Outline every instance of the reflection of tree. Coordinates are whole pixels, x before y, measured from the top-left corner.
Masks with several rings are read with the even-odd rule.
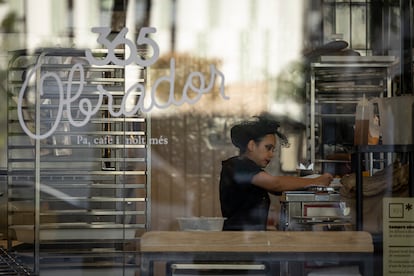
[[[126,16],[129,0],[114,0],[112,8],[111,24],[111,28],[113,32],[119,32],[126,24],[125,19],[126,21]],[[131,31],[135,31],[135,33],[139,33],[139,29],[144,26],[148,27],[149,26],[151,7],[151,0],[140,0],[138,4],[143,5],[142,9],[143,9],[142,17],[136,24],[136,30],[129,30]],[[139,14],[135,16],[140,16]]]
[[[9,12],[3,20],[0,27],[3,33],[11,33],[15,32],[15,23],[17,20],[17,14],[14,12]]]
[[[208,87],[211,75],[210,69],[210,65],[214,65],[217,69],[221,63],[219,59],[198,57],[185,53],[177,53],[173,54],[167,54],[159,57],[159,58],[155,64],[150,67],[150,79],[152,82],[161,77],[170,74],[170,63],[171,59],[175,59],[175,70],[174,93],[175,100],[179,100],[181,96],[188,77],[192,72],[200,72],[204,77],[205,82],[203,87]],[[168,100],[169,92],[170,88],[169,83],[165,82],[160,84],[157,90],[157,98],[163,103]],[[214,101],[219,95],[219,86],[217,82],[211,91],[202,96],[202,101]],[[192,80],[194,87],[200,87],[200,78],[193,78]],[[188,95],[191,99],[199,94],[189,91]]]
[[[277,79],[277,101],[293,100],[299,103],[304,103],[305,99],[305,71],[306,69],[302,60],[292,61],[278,76]]]

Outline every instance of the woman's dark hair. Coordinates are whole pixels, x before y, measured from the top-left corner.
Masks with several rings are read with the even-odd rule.
[[[254,140],[256,142],[260,142],[263,137],[269,134],[276,134],[280,138],[280,142],[282,146],[288,147],[289,145],[288,141],[285,135],[284,135],[277,130],[280,126],[279,122],[270,118],[267,115],[254,116],[251,120],[244,121],[236,125],[231,128],[231,138],[232,142],[242,153],[246,151],[247,144],[250,140]]]

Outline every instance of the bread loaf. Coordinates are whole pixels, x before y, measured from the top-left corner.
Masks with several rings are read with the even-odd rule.
[[[362,187],[363,195],[367,197],[376,195],[384,192],[388,192],[397,193],[404,190],[408,188],[408,179],[409,177],[408,164],[402,164],[399,162],[394,162],[394,163],[375,173],[371,176],[363,176]],[[342,187],[341,185],[340,191],[341,195],[347,197],[355,197],[356,189],[356,173],[351,173],[353,174],[346,175],[342,177],[341,181]]]

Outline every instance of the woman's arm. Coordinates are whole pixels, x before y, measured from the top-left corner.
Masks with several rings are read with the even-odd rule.
[[[307,186],[312,185],[317,185],[328,186],[333,178],[331,174],[327,173],[315,178],[306,178],[291,176],[274,176],[266,172],[260,172],[253,177],[252,182],[255,185],[265,189],[271,192],[281,192],[289,190],[298,190],[303,189]]]

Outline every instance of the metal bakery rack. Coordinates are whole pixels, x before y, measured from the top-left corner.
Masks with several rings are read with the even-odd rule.
[[[129,115],[111,116],[110,108],[117,112],[122,107],[135,106],[141,96],[141,91],[127,92],[131,84],[146,86],[146,68],[137,66],[99,65],[90,64],[85,57],[85,49],[44,48],[31,52],[24,50],[11,52],[8,79],[8,169],[7,173],[8,183],[7,199],[8,205],[8,247],[25,259],[32,272],[37,274],[42,269],[42,275],[57,275],[57,270],[80,269],[85,276],[88,271],[105,275],[134,275],[139,266],[138,248],[140,235],[150,227],[150,177],[150,148],[145,141],[149,141],[149,117],[139,112]],[[45,134],[55,125],[56,129],[50,136],[39,139],[29,136],[27,132]],[[83,114],[90,107],[99,109],[89,119]],[[93,55],[98,58],[108,54],[107,50],[92,50]],[[99,107],[100,91],[97,87],[102,87],[106,92]],[[116,50],[116,55],[121,60],[124,54],[124,50]],[[63,98],[72,100],[62,108]],[[77,124],[70,123],[70,116]],[[19,122],[18,111],[22,115]]]
[[[309,108],[307,126],[309,140],[308,147],[308,154],[310,162],[314,164],[315,171],[324,172],[329,172],[340,175],[344,174],[343,167],[350,164],[349,156],[354,144],[354,128],[357,102],[364,97],[368,99],[375,97],[393,97],[393,89],[392,85],[396,70],[397,59],[392,56],[322,56],[320,61],[311,64],[307,97],[307,101],[310,103]]]
[[[31,270],[23,264],[22,263],[18,258],[11,253],[6,250],[2,247],[0,247],[0,275],[12,276],[16,275],[17,276],[25,276],[34,275],[30,272]]]

